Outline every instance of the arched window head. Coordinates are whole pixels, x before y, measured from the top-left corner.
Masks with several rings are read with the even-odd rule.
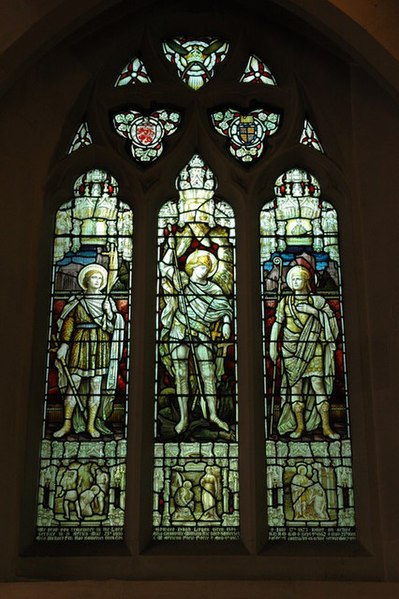
[[[92,169],[76,179],[71,200],[58,208],[55,221],[45,401],[41,451],[37,525],[37,540],[114,540],[123,538],[125,495],[127,424],[127,402],[130,320],[130,302],[133,224],[131,208],[118,199],[118,184],[112,175],[101,169]]]
[[[264,360],[265,371],[266,453],[269,540],[353,540],[355,536],[351,448],[345,358],[342,295],[337,213],[331,204],[323,200],[320,185],[316,178],[303,169],[295,168],[284,172],[275,182],[275,198],[263,207],[260,217]]]
[[[235,222],[233,210],[227,202],[214,198],[217,182],[214,174],[199,155],[194,155],[178,176],[175,183],[180,198],[165,203],[159,212],[158,225],[158,283],[155,447],[153,524],[155,540],[236,540],[239,536],[236,356],[235,269]]]

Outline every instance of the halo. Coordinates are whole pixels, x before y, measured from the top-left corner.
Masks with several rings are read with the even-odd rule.
[[[290,289],[292,289],[291,282],[292,277],[294,273],[294,272],[298,271],[305,272],[308,274],[310,283],[312,282],[312,274],[309,269],[302,265],[297,264],[292,266],[291,266],[286,276],[286,282]]]
[[[302,462],[296,464],[296,469],[299,474],[299,472],[300,467],[303,471],[303,467],[304,468],[307,475],[308,470],[308,465],[306,463]]]
[[[216,257],[211,253],[207,251],[203,250],[196,250],[191,254],[189,255],[186,262],[186,266],[190,264],[195,261],[195,262],[202,256],[207,256],[211,259],[212,266],[208,274],[211,276],[216,272],[218,266],[218,262]]]
[[[86,290],[84,283],[84,279],[88,271],[97,272],[102,275],[102,284],[100,290],[104,289],[107,284],[108,273],[106,269],[101,265],[94,263],[87,265],[80,270],[78,276],[78,282],[80,287],[84,290]]]

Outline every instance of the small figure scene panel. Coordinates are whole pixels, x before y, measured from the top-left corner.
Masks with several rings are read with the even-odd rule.
[[[355,535],[352,464],[345,356],[345,341],[342,311],[342,296],[337,214],[332,205],[321,199],[320,185],[312,175],[301,169],[291,169],[277,179],[275,187],[276,198],[264,206],[261,214],[261,262],[265,374],[266,416],[266,449],[269,540],[353,540]]]
[[[180,200],[164,203],[159,215],[159,229],[157,347],[154,494],[154,540],[235,540],[239,536],[236,359],[235,268],[235,223],[233,211],[226,202],[214,200],[216,181],[212,172],[198,155],[194,156],[176,179]]]
[[[103,170],[94,169],[79,177],[75,183],[73,200],[62,205],[56,214],[48,359],[42,443],[37,523],[37,540],[117,540],[123,538],[125,498],[128,363],[132,245],[132,213],[129,207],[117,199],[118,187],[114,178]]]

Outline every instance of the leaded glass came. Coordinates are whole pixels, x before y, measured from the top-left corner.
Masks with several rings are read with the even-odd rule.
[[[230,153],[237,159],[245,163],[250,163],[257,159],[263,154],[268,137],[276,133],[278,129],[280,119],[280,115],[276,113],[262,109],[257,109],[252,111],[247,114],[242,114],[239,110],[229,109],[223,112],[219,111],[212,114],[212,123],[216,131],[222,135],[228,137],[228,145]]]
[[[269,540],[353,540],[355,536],[355,521],[353,495],[352,458],[345,358],[345,340],[342,307],[342,293],[337,214],[333,206],[322,198],[319,182],[304,169],[292,169],[280,176],[275,183],[275,199],[264,206],[260,218],[261,240],[261,264],[266,410],[266,458]]]
[[[194,156],[178,176],[176,184],[180,200],[166,202],[161,208],[158,221],[158,292],[155,445],[153,526],[155,540],[233,540],[239,537],[237,413],[235,278],[235,221],[232,209],[226,202],[214,198],[216,178],[198,154]]]
[[[310,122],[306,119],[305,119],[302,133],[300,139],[300,143],[313,148],[323,153],[324,151],[318,136],[314,128]]]
[[[68,153],[69,154],[84,147],[92,144],[93,142],[88,126],[87,122],[83,122],[79,127],[77,131],[69,148]]]
[[[142,84],[151,83],[151,80],[148,74],[144,64],[138,57],[134,57],[124,67],[115,83],[115,87],[119,87],[131,84],[142,83]]]
[[[268,85],[277,85],[276,81],[272,73],[265,63],[259,59],[256,55],[251,55],[242,76],[241,75],[240,82],[243,83],[261,84]]]
[[[117,540],[123,538],[126,470],[128,371],[129,355],[131,267],[132,259],[132,212],[126,204],[118,200],[118,184],[110,174],[100,169],[92,169],[76,180],[73,199],[60,207],[56,215],[53,260],[51,302],[44,416],[41,449],[37,528],[37,540]]]
[[[240,540],[236,288],[236,221],[232,206],[216,196],[217,179],[196,148],[203,147],[237,190],[235,204],[248,220],[239,230],[246,239],[259,217],[250,195],[262,178],[262,190],[273,184],[270,173],[288,156],[287,149],[311,160],[324,149],[313,125],[303,115],[314,111],[298,101],[288,101],[288,86],[276,87],[276,79],[263,61],[251,54],[243,72],[242,52],[231,52],[225,79],[242,108],[223,102],[223,82],[217,82],[232,44],[221,38],[179,36],[147,47],[149,64],[158,84],[153,84],[141,59],[134,56],[119,73],[106,105],[90,101],[86,120],[78,127],[68,153],[93,144],[88,122],[96,124],[97,143],[81,154],[89,160],[103,154],[104,166],[87,171],[75,181],[72,200],[58,207],[54,233],[45,399],[41,446],[36,540],[123,540],[126,502],[127,419],[133,219],[131,208],[118,198],[118,184],[105,165],[123,151],[121,136],[127,153],[141,168],[124,159],[126,180],[144,192],[139,214],[149,240],[156,223],[150,215],[158,196],[155,187],[168,189],[169,166],[177,163],[179,152],[192,157],[176,177],[176,197],[155,206],[158,211],[153,470],[152,520],[154,541],[235,541]],[[318,179],[302,168],[291,168],[276,179],[274,200],[264,205],[260,215],[261,296],[250,300],[246,306],[262,305],[262,340],[264,375],[266,484],[268,541],[351,540],[356,538],[340,260],[337,213],[333,205],[323,199]],[[249,404],[257,401],[248,388],[243,391]],[[147,330],[140,342],[152,343]],[[250,360],[261,348],[250,347]],[[98,124],[106,118],[105,133]],[[94,104],[99,114],[90,118]],[[166,138],[179,131],[171,143]],[[173,148],[179,137],[183,144]]]
[[[163,142],[164,138],[173,134],[180,123],[180,114],[166,109],[160,109],[147,116],[132,110],[125,112],[116,114],[113,120],[114,128],[119,135],[130,141],[130,151],[133,158],[140,162],[147,163],[156,160],[161,154],[163,150]]]
[[[198,90],[214,76],[215,67],[221,63],[225,58],[229,49],[229,43],[216,38],[212,38],[208,37],[199,39],[195,39],[184,37],[178,37],[163,43],[163,49],[166,59],[176,67],[179,78],[193,90]]]

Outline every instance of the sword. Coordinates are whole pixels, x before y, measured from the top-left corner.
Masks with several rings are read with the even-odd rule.
[[[108,300],[110,296],[111,291],[113,287],[116,283],[118,279],[118,252],[114,243],[109,243],[109,251],[103,251],[102,255],[109,257],[109,262],[107,282],[106,291],[106,300]],[[106,324],[107,318],[105,313],[102,319],[102,329],[105,330],[106,328]]]
[[[60,359],[57,358],[61,365],[70,387],[75,400],[80,410],[83,415],[85,410],[75,384],[73,380],[70,372],[64,357]],[[58,351],[58,343],[55,337],[53,335],[53,340],[56,345],[52,351]]]
[[[274,406],[276,389],[277,367],[277,355],[273,366],[272,391],[271,397],[270,410],[270,424],[269,431],[271,436],[273,434],[274,418]],[[282,275],[282,268],[283,262],[281,256],[276,256],[273,258],[273,262],[278,268],[278,273],[277,300],[277,307],[280,300],[281,293]],[[277,345],[277,338],[276,343]]]
[[[183,288],[180,271],[178,263],[176,248],[175,245],[171,248],[173,255],[178,282],[180,290],[180,294],[184,310],[184,315],[186,322],[189,342],[189,346],[191,350],[194,367],[195,376],[197,381],[198,392],[202,412],[205,419],[207,418],[206,402],[204,396],[197,358],[195,353],[192,333],[190,321],[188,316],[187,303]],[[197,393],[192,404],[192,411],[195,407],[197,402]],[[172,235],[172,230],[170,225],[168,225],[168,230]]]

